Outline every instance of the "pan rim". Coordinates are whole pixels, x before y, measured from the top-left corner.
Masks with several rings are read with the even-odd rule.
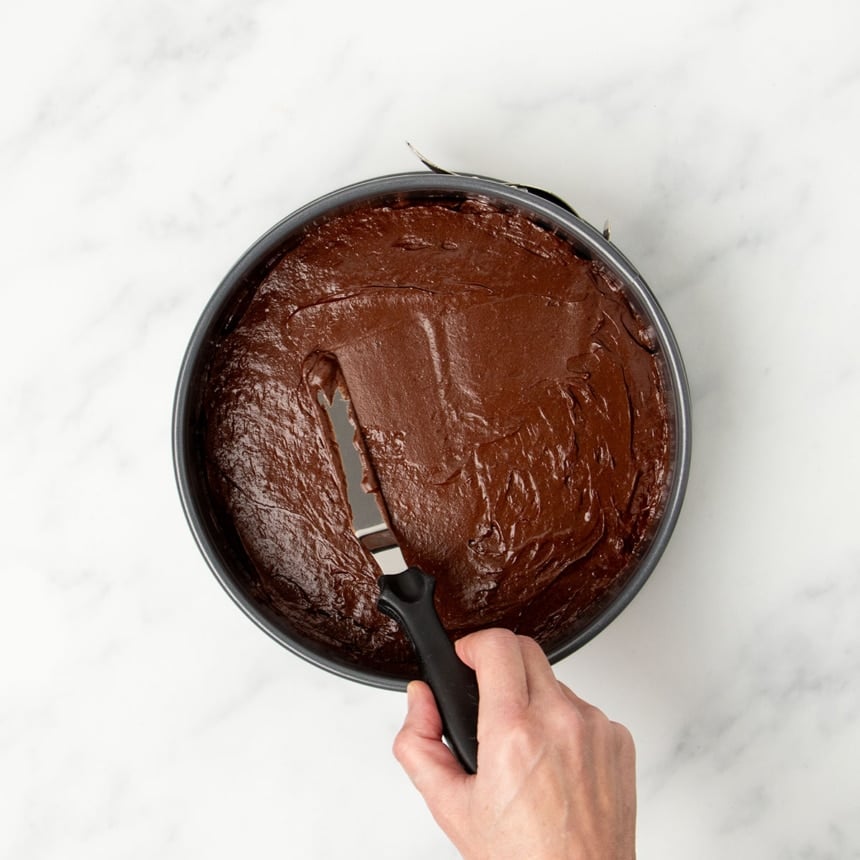
[[[485,177],[419,172],[389,174],[350,184],[316,198],[280,220],[251,244],[228,271],[201,312],[183,356],[174,396],[171,439],[175,479],[184,514],[198,547],[217,580],[240,609],[269,636],[292,653],[336,675],[382,689],[404,690],[407,680],[376,670],[366,669],[316,650],[311,643],[279,626],[274,613],[268,613],[251,601],[230,571],[228,562],[209,530],[206,514],[194,489],[191,463],[193,392],[214,326],[222,319],[226,307],[250,275],[271,262],[291,236],[342,210],[397,196],[460,194],[488,198],[494,202],[512,205],[564,231],[604,265],[631,292],[656,333],[664,356],[667,387],[673,396],[675,456],[663,512],[649,546],[626,583],[591,622],[567,640],[547,651],[547,656],[554,664],[585,645],[619,616],[645,584],[660,560],[677,523],[687,486],[691,456],[691,408],[688,379],[678,344],[661,306],[637,269],[603,234],[579,216],[548,199],[523,188]]]

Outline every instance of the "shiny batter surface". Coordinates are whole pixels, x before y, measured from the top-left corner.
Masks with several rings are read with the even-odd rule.
[[[254,567],[259,592],[299,635],[349,662],[407,676],[414,673],[411,649],[393,622],[376,609],[378,569],[353,536],[340,460],[318,392],[344,386],[406,560],[437,576],[437,609],[451,636],[496,623],[536,637],[548,648],[585,626],[623,586],[649,542],[663,509],[671,459],[671,430],[661,358],[652,332],[601,266],[576,256],[568,242],[523,215],[474,199],[463,203],[432,202],[361,208],[319,224],[283,253],[213,347],[203,405],[208,480],[217,505]]]

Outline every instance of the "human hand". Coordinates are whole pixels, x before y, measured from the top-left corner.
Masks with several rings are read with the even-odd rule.
[[[476,671],[480,695],[478,723],[478,773],[468,775],[442,740],[442,724],[430,687],[417,680],[408,686],[408,714],[395,740],[394,754],[423,797],[435,819],[466,860],[592,860],[630,860],[635,857],[635,747],[630,732],[581,699],[555,677],[541,647],[533,640],[497,628],[471,634],[456,643],[458,655]]]

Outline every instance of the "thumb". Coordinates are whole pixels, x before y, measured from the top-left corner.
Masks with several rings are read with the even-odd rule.
[[[433,815],[445,817],[444,806],[457,802],[456,797],[470,778],[465,772],[450,749],[442,742],[442,723],[431,689],[422,681],[411,681],[407,689],[408,710],[403,726],[395,739],[393,751],[396,758],[425,800]]]

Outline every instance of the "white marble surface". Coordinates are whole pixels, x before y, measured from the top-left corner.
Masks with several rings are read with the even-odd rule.
[[[670,548],[643,592],[607,632],[557,667],[563,680],[632,728],[639,750],[639,851],[642,858],[860,858],[860,509],[857,234],[860,181],[860,8],[854,0],[552,4],[211,2],[51,0],[0,8],[0,217],[3,326],[0,400],[3,599],[0,608],[0,856],[11,858],[455,857],[389,753],[405,699],[335,678],[285,653],[239,613],[209,574],[183,519],[174,486],[169,439],[173,388],[184,348],[202,306],[233,261],[267,227],[309,199],[349,182],[416,167],[406,139],[444,165],[553,188],[598,227],[609,217],[615,242],[642,270],[673,324],[688,364],[694,407],[694,459],[686,505]]]

